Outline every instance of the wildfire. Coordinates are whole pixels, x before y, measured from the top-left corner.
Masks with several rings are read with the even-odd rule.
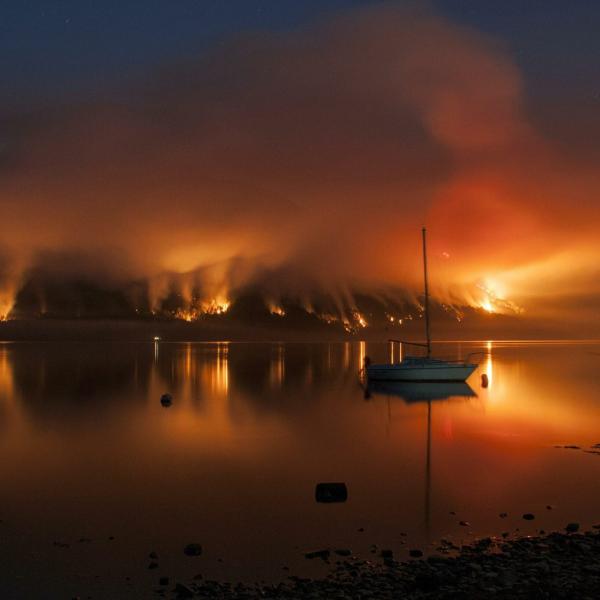
[[[198,312],[193,310],[188,310],[180,309],[175,312],[174,315],[176,319],[183,320],[189,322],[196,320],[199,318]]]
[[[403,320],[401,317],[397,317],[393,315],[386,313],[386,317],[389,322],[393,324],[403,325]]]
[[[223,314],[227,312],[231,304],[229,300],[221,298],[216,298],[208,301],[201,302],[200,306],[202,314],[214,314],[219,315]]]
[[[286,313],[284,309],[280,306],[276,304],[271,303],[270,305],[269,303],[269,310],[271,314],[276,315],[282,317],[284,317]]]
[[[14,306],[15,300],[14,295],[8,291],[4,292],[0,291],[0,321],[5,321],[8,319],[11,312]]]
[[[490,313],[494,313],[495,311],[490,299],[486,298],[487,299],[484,299],[481,305],[481,309],[482,307],[486,312]]]
[[[221,298],[215,298],[205,301],[201,301],[193,306],[183,309],[178,309],[174,314],[174,318],[190,322],[198,320],[205,315],[221,315],[227,312],[231,304],[231,301]]]
[[[359,311],[355,310],[352,313],[352,320],[346,319],[347,318],[342,319],[342,323],[345,330],[350,333],[355,333],[361,328],[366,328],[368,325],[368,323],[362,314]]]
[[[336,322],[340,319],[334,315],[327,313],[322,314],[318,315],[318,318],[324,321],[328,324],[331,324]]]
[[[476,285],[484,294],[483,298],[478,302],[477,306],[489,314],[496,313],[508,313],[521,314],[525,310],[506,298],[506,289],[497,280],[488,278]]]
[[[355,311],[353,315],[355,320],[360,327],[363,328],[367,327],[368,324],[364,317],[357,311]]]

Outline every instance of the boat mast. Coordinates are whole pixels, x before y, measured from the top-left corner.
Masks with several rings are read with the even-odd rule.
[[[427,358],[430,358],[431,354],[430,324],[429,311],[429,295],[428,284],[427,263],[426,240],[426,230],[424,226],[422,230],[423,254],[424,280],[425,302],[424,310],[425,314],[426,331],[427,353]]]

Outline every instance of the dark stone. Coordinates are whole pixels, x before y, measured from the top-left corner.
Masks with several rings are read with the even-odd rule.
[[[159,566],[157,562],[153,561],[149,563],[148,569],[153,570],[157,568]]]
[[[467,527],[470,526],[470,523],[466,521],[461,521],[460,520],[459,525]]]
[[[337,549],[333,551],[338,555],[344,557],[351,556],[352,553],[350,549]]]
[[[186,545],[183,551],[186,556],[200,556],[202,553],[202,547],[200,544],[196,543],[191,543],[187,545]]]
[[[508,513],[504,512],[503,512],[499,514],[499,517],[502,518],[506,518],[508,517]]]
[[[317,503],[331,503],[344,502],[347,500],[348,496],[347,488],[345,483],[320,483],[316,485],[315,492],[315,498]]]
[[[161,404],[163,407],[167,407],[171,406],[173,398],[172,398],[171,394],[167,393],[166,393],[161,396],[160,400]]]
[[[438,576],[434,573],[427,574],[417,574],[414,583],[415,588],[419,590],[427,592],[431,592],[437,589],[440,585],[440,580]]]
[[[154,551],[153,551],[149,554],[149,558],[152,559],[158,559],[158,554]]]
[[[522,515],[522,518],[525,520],[534,520],[535,518],[535,516],[531,513],[526,513]]]
[[[414,558],[419,558],[423,556],[423,552],[421,550],[417,549],[412,549],[410,550],[409,551],[409,555]]]
[[[178,598],[193,598],[194,594],[194,591],[186,585],[180,583],[176,583],[174,591]]]
[[[568,533],[574,533],[578,531],[580,526],[579,523],[573,522],[572,523],[568,523],[565,529]]]
[[[159,580],[159,585],[161,586],[165,586],[169,585],[169,577],[160,577]]]

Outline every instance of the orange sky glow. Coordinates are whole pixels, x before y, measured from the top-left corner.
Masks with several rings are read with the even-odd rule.
[[[189,302],[199,289],[202,311],[224,311],[245,286],[260,286],[269,305],[281,310],[281,298],[292,298],[309,308],[315,294],[330,294],[343,310],[352,312],[355,293],[396,294],[400,288],[408,299],[416,299],[421,289],[420,227],[428,226],[433,295],[442,303],[479,308],[486,312],[584,323],[598,314],[600,298],[597,257],[600,249],[597,157],[540,130],[528,98],[528,87],[505,44],[426,10],[403,10],[384,5],[303,28],[283,37],[273,33],[239,38],[191,62],[171,67],[87,102],[35,109],[18,116],[0,181],[3,234],[0,243],[0,316],[9,315],[18,292],[34,272],[45,272],[53,280],[80,275],[116,286],[130,280],[146,280],[150,306],[156,308],[174,285]],[[576,108],[565,107],[566,121]]]

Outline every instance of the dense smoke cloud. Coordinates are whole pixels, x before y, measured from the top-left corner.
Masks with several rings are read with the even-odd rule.
[[[146,281],[150,305],[157,308],[174,284],[189,301],[196,292],[207,302],[227,302],[247,285],[260,286],[269,298],[294,297],[308,305],[315,294],[330,293],[341,310],[351,309],[355,292],[384,294],[402,288],[410,298],[420,287],[419,233],[423,223],[430,227],[434,293],[455,304],[494,304],[496,310],[529,310],[544,298],[546,281],[556,293],[568,286],[574,261],[584,282],[595,269],[598,182],[589,163],[582,167],[564,147],[544,141],[531,125],[524,107],[524,82],[502,44],[422,9],[399,9],[385,5],[351,13],[292,33],[255,35],[236,39],[197,59],[166,69],[145,80],[76,106],[38,107],[6,118],[0,175],[3,230],[0,269],[4,305],[31,273],[42,271],[52,280],[77,275],[119,286],[131,281]]]

